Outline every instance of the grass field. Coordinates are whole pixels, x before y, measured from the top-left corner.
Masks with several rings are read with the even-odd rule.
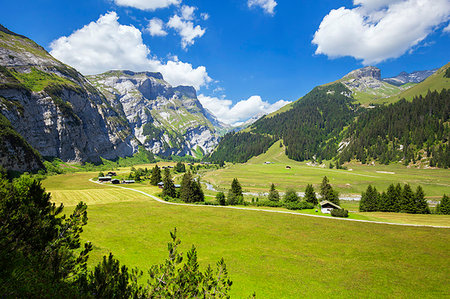
[[[225,257],[233,282],[232,297],[238,298],[247,297],[255,291],[259,298],[338,297],[389,297],[440,298],[449,296],[450,274],[450,230],[421,227],[406,227],[354,222],[252,211],[233,210],[208,207],[192,207],[172,206],[159,203],[134,192],[88,182],[97,173],[76,173],[49,177],[43,184],[52,193],[54,201],[65,203],[68,213],[79,200],[87,201],[89,220],[82,237],[94,243],[90,265],[97,263],[103,255],[112,252],[126,265],[144,270],[152,264],[162,262],[166,255],[166,245],[169,239],[169,231],[177,226],[182,242],[182,248],[185,253],[193,243],[197,246],[201,265],[213,264],[221,257]],[[155,195],[160,190],[147,185],[136,184],[132,187]],[[442,215],[439,222],[448,222],[450,218]]]
[[[419,184],[424,188],[427,198],[438,200],[445,194],[450,194],[450,169],[424,169],[408,168],[399,164],[367,166],[356,163],[347,164],[348,170],[329,169],[316,166],[308,166],[306,162],[299,162],[288,159],[284,152],[284,148],[279,146],[280,142],[276,142],[267,152],[250,160],[244,164],[229,165],[223,169],[207,172],[203,176],[203,180],[212,184],[219,190],[228,190],[233,178],[238,178],[245,192],[268,192],[271,183],[275,184],[279,191],[283,192],[288,188],[293,188],[298,191],[304,191],[307,184],[313,184],[317,192],[324,175],[328,177],[332,185],[343,195],[359,195],[366,190],[369,184],[375,186],[379,191],[384,190],[392,183],[408,183],[415,189]],[[267,161],[274,164],[263,164]],[[292,169],[285,169],[289,165]]]

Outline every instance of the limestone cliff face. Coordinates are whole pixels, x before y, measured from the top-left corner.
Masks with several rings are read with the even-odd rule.
[[[207,117],[208,113],[199,102],[194,88],[187,86],[173,87],[165,81],[160,73],[121,71],[111,71],[105,73],[88,77],[92,84],[103,92],[111,106],[116,108],[127,120],[133,136],[143,144],[147,150],[160,155],[187,155],[200,156],[213,150],[219,140],[215,127]]]
[[[131,155],[136,150],[138,143],[131,135],[125,119],[111,107],[105,97],[74,69],[56,60],[42,48],[27,38],[13,33],[0,25],[0,113],[7,118],[13,128],[35,149],[43,156],[56,157],[66,161],[99,161],[100,157],[109,158]]]

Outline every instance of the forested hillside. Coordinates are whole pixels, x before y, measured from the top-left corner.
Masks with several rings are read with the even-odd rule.
[[[250,127],[251,133],[243,133],[227,134],[222,140],[218,148],[211,156],[212,160],[223,160],[235,162],[244,162],[253,156],[261,153],[268,149],[275,140],[283,139],[288,157],[299,161],[313,158],[314,156],[318,159],[330,159],[336,155],[339,142],[339,136],[344,127],[350,123],[356,115],[358,106],[354,104],[350,92],[343,84],[338,83],[333,85],[317,87],[294,104],[291,110],[260,119]],[[269,138],[264,136],[273,136]]]
[[[364,163],[369,160],[375,160],[386,164],[390,162],[402,160],[407,164],[423,159],[430,162],[430,166],[435,166],[447,168],[450,164],[449,138],[450,134],[449,126],[450,90],[445,89],[440,92],[430,92],[424,97],[420,96],[415,98],[410,102],[403,100],[388,106],[380,106],[374,109],[370,109],[361,114],[355,122],[351,124],[346,132],[345,139],[349,140],[349,144],[340,154],[341,161],[349,161],[355,158]]]

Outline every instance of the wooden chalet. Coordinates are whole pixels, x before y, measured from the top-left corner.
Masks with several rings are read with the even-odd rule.
[[[329,201],[324,200],[326,201],[321,201],[320,204],[321,208],[321,212],[325,214],[331,214],[331,210],[336,209],[341,209],[341,207],[336,204],[333,203]]]

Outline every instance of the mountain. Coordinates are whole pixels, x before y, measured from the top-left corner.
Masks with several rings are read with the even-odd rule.
[[[51,56],[45,49],[26,37],[15,33],[0,25],[0,124],[2,131],[0,135],[0,166],[19,171],[34,170],[42,167],[41,157],[48,158],[58,158],[70,162],[101,162],[101,158],[112,159],[129,156],[137,153],[142,145],[156,154],[165,155],[191,155],[200,157],[212,150],[217,143],[220,130],[226,130],[226,126],[222,126],[212,114],[204,109],[197,98],[195,88],[187,86],[171,87],[159,73],[120,71],[113,71],[87,78],[71,67],[62,63]]]
[[[338,81],[317,87],[288,107],[261,118],[243,132],[225,135],[209,158],[213,161],[245,162],[250,158],[265,151],[277,140],[282,140],[285,146],[286,156],[297,161],[310,160],[335,159],[338,165],[353,158],[364,162],[376,160],[383,163],[402,160],[407,164],[420,160],[441,167],[450,167],[450,162],[447,157],[450,150],[449,141],[449,107],[450,97],[448,93],[450,72],[448,64],[423,81],[403,92],[395,86],[381,80],[381,71],[374,67],[367,67],[353,71]],[[414,90],[418,92],[414,101],[394,100],[388,97],[387,88],[400,94]],[[383,93],[382,103],[396,102],[388,106],[382,105],[367,105]],[[432,92],[419,93],[433,86]],[[360,99],[362,94],[367,97],[365,102]],[[251,143],[244,140],[251,137]]]
[[[184,86],[173,87],[165,81],[161,73],[122,71],[110,71],[102,74],[87,77],[93,85],[102,91],[111,106],[115,108],[123,118],[127,120],[132,135],[147,149],[156,154],[167,156],[174,155],[190,155],[200,157],[209,152],[218,144],[218,134],[214,125],[220,126],[219,122],[213,117],[211,113],[205,110],[197,98],[194,87]]]
[[[359,69],[355,70],[346,75],[341,79],[337,81],[345,85],[351,92],[354,99],[358,102],[366,106],[370,104],[381,103],[387,98],[401,93],[402,91],[411,87],[411,84],[397,86],[384,81],[381,78],[381,69],[371,66],[370,66]]]
[[[0,25],[0,112],[8,121],[13,129],[44,157],[56,157],[64,160],[81,162],[88,161],[96,162],[100,161],[100,156],[111,159],[121,156],[131,155],[138,144],[130,135],[126,122],[114,109],[110,109],[107,99],[79,73],[74,69],[62,63],[55,59],[41,47],[28,38],[14,33]],[[25,165],[17,165],[16,169],[21,170]]]
[[[419,83],[423,81],[427,78],[435,73],[438,69],[432,69],[434,70],[417,71],[411,72],[413,73],[402,72],[398,75],[394,77],[388,78],[383,79],[383,81],[396,86],[400,86],[409,83]]]

